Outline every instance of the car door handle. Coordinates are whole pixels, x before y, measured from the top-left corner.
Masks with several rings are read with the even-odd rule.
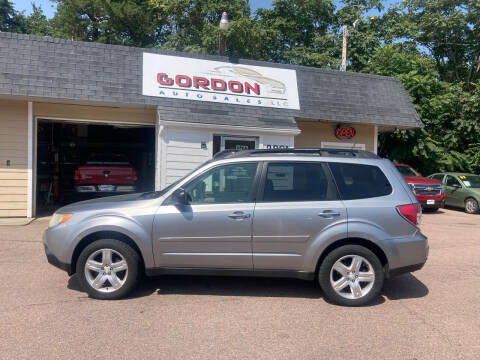
[[[326,210],[318,214],[318,216],[325,218],[331,218],[336,217],[341,215],[341,213],[340,212],[336,212],[331,210]]]
[[[229,218],[234,219],[240,219],[238,220],[250,218],[251,215],[249,213],[245,213],[241,211],[236,211],[229,215],[228,216]]]

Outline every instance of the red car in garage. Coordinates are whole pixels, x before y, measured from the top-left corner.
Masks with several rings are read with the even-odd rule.
[[[441,181],[424,177],[417,171],[410,166],[406,164],[395,163],[394,165],[403,176],[416,196],[423,209],[430,209],[434,211],[441,207],[443,207],[445,203],[445,195],[443,185]]]
[[[135,184],[138,178],[136,171],[125,155],[119,154],[93,154],[84,165],[78,166],[74,173],[75,192],[80,193],[102,193],[106,195],[109,193],[124,193],[135,192],[136,188]]]

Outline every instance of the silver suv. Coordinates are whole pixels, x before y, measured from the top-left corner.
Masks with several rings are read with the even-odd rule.
[[[62,208],[52,216],[49,227],[44,234],[45,251],[49,262],[71,274],[77,273],[89,295],[98,299],[119,299],[132,291],[142,275],[177,274],[212,275],[273,276],[318,280],[326,299],[337,304],[352,306],[365,304],[379,295],[385,278],[396,274],[418,270],[424,265],[428,254],[427,238],[418,229],[422,209],[403,178],[390,161],[364,151],[329,149],[288,149],[284,150],[252,150],[236,152],[223,152],[162,191],[111,197],[77,203]]]

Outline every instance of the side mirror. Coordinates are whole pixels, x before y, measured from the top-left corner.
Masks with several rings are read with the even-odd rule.
[[[184,206],[189,204],[191,200],[191,196],[187,194],[183,188],[177,188],[179,189],[175,190],[165,203],[167,205]]]

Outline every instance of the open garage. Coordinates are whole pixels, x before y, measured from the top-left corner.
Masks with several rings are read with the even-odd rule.
[[[155,127],[141,125],[56,121],[45,119],[37,119],[36,203],[37,214],[41,215],[50,213],[59,207],[69,203],[98,197],[116,195],[125,193],[150,191],[154,189],[155,179]]]

